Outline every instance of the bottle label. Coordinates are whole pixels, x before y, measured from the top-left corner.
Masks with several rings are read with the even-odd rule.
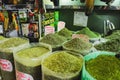
[[[1,70],[2,70],[6,71],[11,72],[13,71],[13,67],[11,62],[8,60],[4,59],[0,59],[0,66]]]
[[[17,70],[16,71],[16,79],[19,80],[34,80],[32,76],[29,74],[24,73]]]

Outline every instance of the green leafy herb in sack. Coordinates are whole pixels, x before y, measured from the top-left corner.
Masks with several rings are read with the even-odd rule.
[[[35,58],[40,56],[43,55],[43,54],[48,52],[49,50],[47,48],[41,47],[32,47],[30,48],[24,49],[18,52],[17,53],[18,56],[25,59],[26,58]]]
[[[92,46],[92,44],[88,42],[81,40],[83,39],[77,38],[75,38],[65,43],[63,46],[65,49],[74,51],[79,52],[86,50],[90,50]]]
[[[65,74],[69,73],[73,73],[77,72],[81,70],[83,64],[83,60],[82,57],[80,58],[77,57],[72,55],[67,52],[63,51],[58,51],[60,52],[57,52],[51,55],[46,59],[45,60],[43,63],[43,65],[47,67],[49,69],[55,72]]]
[[[0,35],[0,40],[2,40],[7,39],[5,37],[1,36]]]
[[[27,40],[25,39],[20,38],[16,37],[12,38],[11,38],[7,40],[0,44],[0,48],[7,48],[14,47],[18,46],[27,42]]]
[[[49,34],[45,36],[39,41],[41,42],[49,44],[53,47],[57,47],[57,46],[62,44],[62,43],[66,41],[67,40],[63,37],[59,35],[55,34]]]
[[[113,39],[120,38],[120,30],[118,30],[114,31],[111,35],[104,37],[107,39]]]
[[[86,28],[88,27],[84,28],[76,33],[79,34],[84,34],[88,36],[90,37],[88,38],[96,38],[100,37],[100,34],[96,33],[92,31],[88,28]]]
[[[70,39],[72,36],[72,31],[71,31],[66,28],[64,28],[58,32],[58,35],[60,35],[68,39]]]
[[[98,56],[94,59],[92,59],[86,62],[86,68],[87,70],[90,74],[92,76],[97,80],[120,80],[120,75],[119,77],[120,73],[120,60],[114,56],[108,55],[100,55]]]
[[[99,50],[105,51],[118,52],[120,51],[120,38],[115,38],[117,39],[113,39],[108,41],[107,42],[96,45],[95,46],[96,49]]]

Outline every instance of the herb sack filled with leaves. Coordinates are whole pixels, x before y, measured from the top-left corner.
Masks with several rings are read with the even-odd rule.
[[[116,52],[120,52],[120,38],[114,38],[116,39],[111,39],[106,42],[99,44],[95,45],[95,47],[97,50],[104,51]]]
[[[119,59],[115,57],[115,53],[111,52],[101,51],[96,51],[98,52],[94,52],[89,54],[85,56],[84,57],[85,63],[82,70],[82,80],[120,80],[120,75],[119,77],[120,73],[120,66],[119,68],[120,64],[120,59]]]
[[[69,41],[64,43],[63,45],[63,49],[76,52],[81,54],[84,55],[88,54],[91,50],[92,48],[92,44],[83,40],[84,39],[77,38],[73,38],[75,39],[69,40]]]
[[[8,39],[4,38],[6,37],[0,36],[0,43],[4,42],[4,41]],[[1,67],[0,69],[0,79],[1,77]]]
[[[1,65],[0,63],[1,70],[2,80],[15,80],[16,78],[15,77],[15,73],[14,60],[13,56],[14,48],[24,44],[28,42],[28,40],[26,39],[15,37],[13,38],[9,38],[3,42],[1,43],[0,44],[0,61]]]
[[[62,36],[55,34],[47,34],[47,35],[43,37],[40,41],[40,42],[48,44],[52,46],[52,51],[61,50],[62,49],[62,45],[66,40],[66,38]]]
[[[42,72],[43,80],[80,80],[81,76],[80,78],[80,74],[82,67],[84,61],[82,56],[80,55],[75,55],[75,54],[68,51],[58,51],[54,52],[50,55],[45,58],[42,62]]]
[[[66,38],[67,40],[72,39],[72,34],[73,32],[66,28],[61,29],[58,33],[57,31],[57,34]]]
[[[113,31],[111,35],[104,37],[107,39],[111,40],[120,38],[120,30],[117,30]]]
[[[19,49],[18,47],[14,53],[15,64],[16,72],[16,80],[42,80],[41,64],[42,59],[47,55],[49,55],[52,51],[51,46],[43,43],[39,43],[37,44],[31,44],[33,45],[29,44],[25,44],[24,46],[20,46]]]

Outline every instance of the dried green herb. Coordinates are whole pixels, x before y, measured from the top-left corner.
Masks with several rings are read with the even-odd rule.
[[[108,41],[107,42],[96,45],[95,46],[96,49],[99,50],[105,51],[118,52],[120,51],[120,38],[115,38],[117,39],[113,39]]]
[[[59,35],[66,37],[64,38],[71,39],[72,35],[72,31],[71,31],[66,28],[64,28],[58,32],[58,36]]]
[[[26,73],[30,75],[35,79],[33,80],[42,80],[41,64],[42,57],[40,57],[47,53],[51,51],[50,50],[44,47],[40,46],[35,46],[37,47],[32,47],[21,50],[17,52],[15,56],[16,66],[16,70],[18,70],[18,71]],[[24,62],[20,60],[23,59],[24,61]],[[36,62],[31,62],[34,61]]]
[[[65,43],[63,46],[65,49],[79,52],[86,50],[90,50],[92,46],[92,44],[88,42],[81,40],[83,39],[77,38],[75,38]]]
[[[69,73],[74,73],[80,71],[82,67],[83,61],[82,57],[80,58],[77,57],[72,55],[67,52],[63,51],[58,51],[60,52],[57,52],[51,55],[46,59],[45,60],[43,63],[43,65],[47,67],[49,69],[55,72],[60,73],[66,74]]]
[[[77,34],[84,34],[88,36],[90,37],[88,38],[96,38],[100,37],[100,34],[98,33],[96,33],[92,31],[88,28],[87,27],[85,28],[81,29],[83,30],[77,31]]]
[[[13,38],[11,38],[0,44],[0,48],[7,48],[14,47],[18,46],[27,42],[27,40],[21,38],[15,37]]]
[[[53,47],[52,48],[59,46],[61,46],[63,42],[67,41],[65,40],[67,39],[59,35],[55,34],[49,34],[45,36],[39,41],[41,42],[49,44]]]
[[[86,62],[86,68],[87,70],[91,75],[93,77],[97,80],[120,80],[120,75],[119,77],[120,73],[120,60],[115,57],[116,56],[106,55],[100,55],[94,59],[92,59]]]
[[[113,39],[120,38],[120,30],[118,30],[114,31],[111,35],[104,37],[107,39]]]
[[[46,48],[44,47],[32,47],[30,48],[24,49],[16,53],[18,57],[19,56],[21,58],[25,58],[23,59],[28,58],[34,58],[39,57],[44,54],[50,51]]]
[[[1,36],[0,35],[0,40],[2,40],[7,39],[5,37]]]

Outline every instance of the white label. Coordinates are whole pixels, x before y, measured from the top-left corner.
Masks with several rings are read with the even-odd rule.
[[[3,25],[0,25],[0,33],[3,33]]]
[[[11,62],[7,60],[3,59],[0,59],[0,66],[1,70],[8,71],[8,72],[12,72],[13,71],[13,67]]]
[[[27,18],[27,15],[25,11],[19,11],[19,17],[22,18]]]
[[[28,74],[21,72],[20,72],[16,70],[16,76],[17,80],[34,80],[32,76]]]
[[[61,21],[59,21],[58,24],[58,31],[59,31],[64,28],[65,28],[65,22]]]
[[[87,25],[88,17],[84,15],[86,14],[83,12],[74,12],[74,25],[79,26],[85,26],[86,28]]]
[[[55,28],[51,26],[45,26],[45,35],[53,33],[55,33]]]

